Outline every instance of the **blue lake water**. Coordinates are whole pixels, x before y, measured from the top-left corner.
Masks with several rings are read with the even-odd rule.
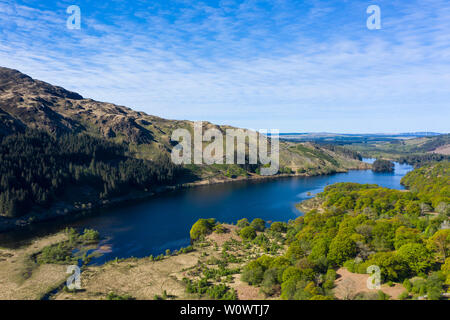
[[[394,173],[374,173],[370,170],[354,171],[325,176],[311,177],[297,177],[263,181],[249,181],[212,185],[174,191],[159,195],[147,201],[111,209],[104,213],[82,218],[78,221],[57,226],[47,223],[46,227],[38,226],[40,235],[45,232],[50,233],[67,226],[78,228],[92,228],[99,231],[103,239],[101,244],[110,248],[100,257],[93,260],[95,264],[116,258],[141,257],[163,253],[167,248],[172,250],[189,245],[189,229],[200,218],[214,218],[222,222],[234,222],[245,217],[251,220],[258,217],[268,221],[287,221],[303,214],[295,208],[295,204],[310,197],[307,193],[315,194],[322,191],[328,185],[340,182],[351,182],[375,184],[394,189],[403,189],[399,181],[412,167],[408,165],[396,164]],[[15,241],[21,238],[20,232],[16,232],[0,235],[0,244]]]

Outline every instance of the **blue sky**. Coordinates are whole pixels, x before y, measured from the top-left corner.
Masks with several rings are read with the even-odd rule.
[[[0,1],[0,65],[17,69],[31,76],[80,93],[85,97],[125,105],[134,109],[171,119],[207,120],[212,122],[256,129],[278,129],[282,132],[396,132],[427,131],[450,132],[450,2],[446,0],[410,1],[293,1],[289,0],[257,1],[204,1],[91,1]],[[81,30],[66,29],[67,7],[74,4],[81,8]],[[381,10],[381,30],[368,30],[366,9],[369,5],[378,5]]]

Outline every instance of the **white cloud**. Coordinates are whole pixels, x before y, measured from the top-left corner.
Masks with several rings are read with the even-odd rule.
[[[184,119],[201,119],[255,128],[275,127],[285,131],[406,131],[424,130],[448,131],[450,72],[450,4],[443,1],[418,1],[414,3],[389,3],[385,11],[381,0],[383,30],[375,31],[365,29],[365,10],[361,10],[361,19],[345,19],[343,12],[325,3],[317,3],[297,19],[296,14],[286,1],[275,2],[271,15],[255,1],[246,1],[238,7],[229,1],[224,8],[216,8],[200,3],[180,9],[176,15],[156,4],[133,13],[139,22],[103,9],[106,19],[115,23],[107,24],[82,11],[82,31],[65,29],[65,10],[61,7],[54,11],[0,3],[0,64],[20,70],[34,77],[80,92],[83,96],[124,105],[164,117]],[[328,23],[336,29],[325,28]]]

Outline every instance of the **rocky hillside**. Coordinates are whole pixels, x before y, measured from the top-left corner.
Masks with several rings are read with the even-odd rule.
[[[154,144],[168,147],[170,144],[166,133],[173,127],[185,125],[186,123],[174,121],[169,121],[140,112],[134,111],[128,108],[108,103],[99,102],[89,99],[85,99],[80,95],[32,78],[15,70],[0,67],[0,112],[2,120],[0,130],[7,133],[20,130],[24,127],[39,129],[58,135],[67,132],[86,132],[92,135],[123,141],[133,144]]]
[[[136,111],[126,107],[84,98],[79,94],[32,78],[16,70],[0,67],[0,135],[6,135],[16,132],[20,132],[27,128],[41,129],[56,136],[69,132],[74,133],[86,133],[92,136],[126,144],[133,157],[151,160],[161,153],[169,153],[174,144],[170,142],[171,133],[178,128],[186,128],[192,132],[194,124],[190,121],[168,120]],[[318,174],[364,167],[355,157],[340,151],[328,149],[310,144],[302,144],[281,142],[280,147],[280,166],[292,172]],[[227,170],[226,167],[205,168],[204,166],[191,167],[201,178],[224,174]],[[228,126],[218,126],[204,121],[204,129],[215,127],[224,133]]]

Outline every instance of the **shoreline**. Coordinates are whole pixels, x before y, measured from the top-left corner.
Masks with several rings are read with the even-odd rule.
[[[74,221],[87,214],[98,215],[101,211],[116,205],[127,205],[128,202],[136,202],[147,201],[154,197],[168,192],[190,188],[220,184],[240,182],[275,180],[284,178],[303,177],[311,177],[325,175],[330,175],[340,173],[345,173],[351,170],[370,170],[362,164],[358,167],[347,169],[339,169],[334,172],[319,174],[297,173],[289,174],[280,174],[269,176],[264,176],[253,174],[246,177],[226,178],[217,179],[217,178],[204,179],[196,181],[169,186],[163,186],[151,191],[138,191],[111,199],[105,200],[99,200],[95,203],[90,202],[86,205],[80,206],[59,201],[54,203],[54,205],[47,210],[43,209],[35,210],[19,218],[10,218],[0,217],[0,234],[14,231],[23,230],[31,226],[37,226],[41,223],[46,222],[67,219]]]

